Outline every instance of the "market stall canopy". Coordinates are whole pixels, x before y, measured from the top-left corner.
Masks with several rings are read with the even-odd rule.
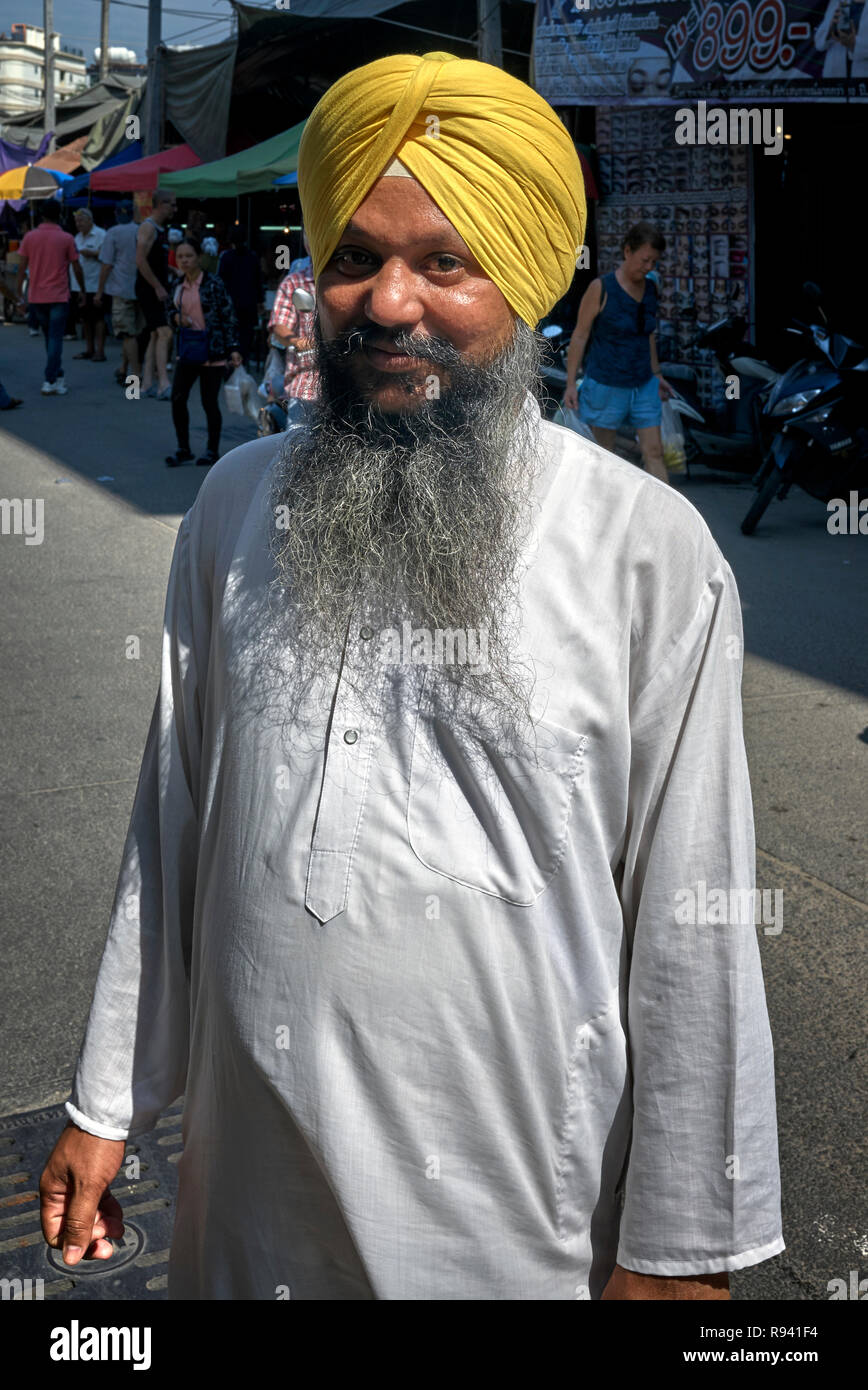
[[[162,184],[189,198],[230,197],[272,188],[275,177],[297,170],[299,142],[306,122],[302,121],[288,130],[239,153],[200,167],[193,173],[170,174],[161,180]]]
[[[54,134],[59,140],[91,132],[95,125],[128,104],[131,96],[137,98],[144,86],[144,77],[112,74],[106,81],[96,83],[56,104]],[[16,117],[15,125],[4,126],[4,137],[25,142],[41,133],[45,123],[44,107]]]
[[[443,0],[434,7],[429,0],[286,0],[254,4],[230,0],[237,17],[237,54],[234,73],[227,150],[238,150],[237,132],[247,132],[247,143],[263,140],[272,134],[276,112],[282,112],[281,124],[288,126],[307,117],[323,93],[345,72],[390,53],[412,53],[446,49],[459,57],[477,59],[477,6],[467,0]],[[500,0],[504,69],[526,81],[535,7],[531,0]]]
[[[42,156],[49,146],[51,136],[50,132],[43,135],[36,147],[25,144],[16,144],[4,139],[0,139],[0,173],[8,171],[29,163]],[[19,199],[10,200],[0,199],[0,216],[5,216],[9,207],[16,213],[24,207],[24,201]]]
[[[141,159],[142,155],[142,148],[141,141],[133,141],[107,159],[99,166],[99,170],[112,168]],[[64,205],[70,205],[70,199],[77,198],[88,189],[92,173],[97,171],[93,170],[78,175],[63,187]]]
[[[171,179],[172,172],[186,170],[200,165],[201,161],[188,145],[184,144],[151,156],[124,164],[92,171],[90,186],[95,192],[153,191],[160,186],[179,186]]]
[[[162,50],[165,114],[176,130],[204,161],[215,161],[226,155],[226,139],[237,44],[233,37],[226,41],[202,47],[177,49],[164,45]]]
[[[85,135],[57,149],[52,154],[46,154],[32,162],[35,167],[41,167],[60,171],[71,177],[81,164],[82,152],[88,141],[88,136]]]
[[[0,198],[17,199],[42,199],[52,197],[56,194],[61,183],[70,179],[70,175],[43,167],[28,165],[8,171],[0,176]]]

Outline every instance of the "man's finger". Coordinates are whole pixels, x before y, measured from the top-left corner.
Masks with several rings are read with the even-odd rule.
[[[65,1264],[76,1264],[81,1260],[93,1240],[93,1231],[97,1218],[100,1193],[91,1188],[84,1187],[74,1190],[66,1214],[60,1241]]]
[[[125,1230],[121,1205],[107,1187],[100,1202],[99,1213],[105,1226],[105,1234],[112,1239],[122,1239]]]

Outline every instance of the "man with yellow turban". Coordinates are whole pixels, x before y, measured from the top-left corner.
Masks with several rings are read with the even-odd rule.
[[[63,1132],[41,1178],[44,1234],[69,1260],[109,1258],[123,1215],[109,1189],[129,1138],[152,1127],[163,1108],[185,1092],[184,1143],[168,1281],[171,1299],[569,1300],[728,1297],[728,1274],[782,1250],[772,1052],[754,922],[754,828],[740,712],[741,616],[734,576],[699,515],[675,490],[540,417],[536,323],[569,288],[586,221],[579,162],[563,124],[535,91],[493,67],[440,53],[385,58],[345,75],[310,115],[300,149],[299,184],[316,278],[315,336],[323,395],[303,424],[236,449],[214,467],[180,527],[168,588],[161,675],[105,950]]]

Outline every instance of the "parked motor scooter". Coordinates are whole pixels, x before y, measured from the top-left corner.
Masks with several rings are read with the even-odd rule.
[[[660,367],[664,377],[675,393],[670,404],[683,420],[688,468],[691,461],[701,461],[709,467],[723,471],[753,474],[762,460],[761,414],[765,399],[780,375],[745,339],[746,321],[741,315],[734,315],[720,321],[703,331],[691,346],[713,350],[718,368],[734,393],[720,410],[705,410],[699,403],[697,374],[693,368],[684,364],[664,363]]]
[[[799,322],[789,331],[803,335],[810,355],[796,362],[778,381],[767,400],[762,417],[763,434],[768,448],[757,480],[759,491],[740,528],[744,534],[751,535],[775,495],[784,500],[793,484],[825,503],[837,497],[847,499],[853,491],[861,499],[868,495],[868,429],[865,425],[868,378],[868,348],[830,329],[819,288],[810,281],[802,289],[815,308],[813,324]]]
[[[544,418],[551,419],[560,407],[565,393],[567,380],[567,357],[572,331],[571,327],[550,322],[539,331],[546,340],[546,348],[540,363],[540,374],[542,391],[541,410]]]

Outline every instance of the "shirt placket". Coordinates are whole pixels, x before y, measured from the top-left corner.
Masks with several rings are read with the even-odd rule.
[[[346,649],[338,680],[326,745],[322,788],[313,834],[306,885],[305,904],[322,925],[341,913],[347,904],[354,859],[357,853],[372,766],[373,753],[378,738],[383,691],[383,672],[374,655],[375,628],[364,611],[358,605],[349,626]],[[370,698],[364,706],[354,691],[350,675],[366,681]]]

